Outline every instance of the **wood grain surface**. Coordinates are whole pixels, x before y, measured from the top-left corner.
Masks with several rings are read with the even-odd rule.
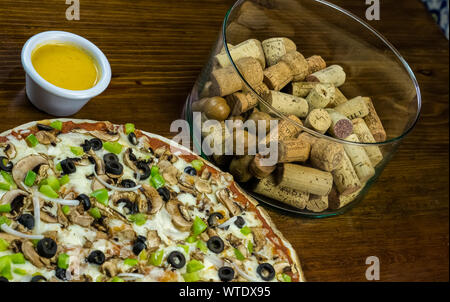
[[[321,220],[309,220],[270,210],[271,217],[298,252],[306,277],[310,281],[365,281],[366,261],[367,256],[378,256],[381,263],[381,281],[449,281],[449,156],[448,107],[449,53],[448,42],[420,2],[411,0],[385,0],[381,6],[381,20],[369,22],[392,42],[410,64],[418,79],[423,95],[423,111],[417,127],[405,140],[394,157],[362,203],[345,215]],[[151,0],[105,0],[93,1],[81,0],[81,21],[69,21],[65,19],[66,4],[64,0],[33,1],[29,0],[1,0],[0,5],[0,132],[30,121],[50,117],[31,106],[24,93],[24,72],[21,65],[20,54],[24,42],[32,35],[47,30],[66,30],[86,37],[100,47],[109,59],[113,73],[111,84],[104,93],[90,102],[73,118],[88,118],[96,120],[109,120],[115,123],[134,122],[138,128],[170,137],[169,124],[180,116],[184,102],[218,35],[220,26],[227,9],[232,5],[233,0]],[[332,2],[363,18],[367,7],[364,0],[336,0]]]

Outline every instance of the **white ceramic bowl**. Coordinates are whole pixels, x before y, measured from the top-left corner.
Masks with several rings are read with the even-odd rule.
[[[21,59],[23,67],[26,73],[26,93],[31,103],[41,110],[55,116],[68,116],[76,113],[92,98],[103,92],[109,84],[111,79],[111,69],[108,60],[101,50],[88,40],[80,36],[71,33],[60,31],[46,31],[33,36],[27,41],[23,47],[21,55]],[[98,65],[100,76],[98,83],[92,88],[85,90],[69,90],[58,87],[50,83],[38,74],[34,68],[31,61],[31,55],[34,49],[38,46],[50,42],[63,42],[70,43],[79,47],[89,53],[94,59]]]

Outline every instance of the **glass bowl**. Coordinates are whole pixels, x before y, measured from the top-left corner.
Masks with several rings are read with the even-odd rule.
[[[325,210],[323,205],[311,210],[291,206],[287,204],[253,192],[258,180],[253,179],[240,184],[251,196],[263,203],[279,209],[306,216],[318,218],[331,216],[343,213],[360,202],[381,173],[392,157],[403,138],[413,129],[419,117],[421,106],[421,97],[419,87],[412,70],[396,49],[378,32],[353,14],[333,4],[319,0],[239,0],[227,13],[223,23],[223,27],[207,63],[204,67],[187,99],[183,113],[184,118],[189,122],[193,133],[197,130],[193,115],[194,111],[202,111],[200,101],[217,95],[217,89],[211,89],[212,73],[226,65],[242,80],[242,90],[259,101],[258,108],[263,108],[273,118],[299,128],[314,138],[341,146],[346,150],[358,148],[365,151],[376,148],[382,153],[382,159],[374,167],[374,173],[368,180],[364,179],[359,189],[348,199],[337,190],[335,181],[331,193],[328,197],[328,206]],[[302,123],[288,118],[286,112],[272,106],[267,94],[259,91],[255,85],[250,85],[255,81],[252,73],[246,73],[240,68],[239,61],[242,57],[242,52],[232,51],[236,46],[249,39],[256,39],[262,41],[278,37],[287,37],[295,43],[299,52],[306,58],[316,55],[322,56],[328,66],[336,64],[342,66],[346,76],[346,82],[338,88],[348,100],[361,96],[370,98],[386,133],[386,137],[377,138],[376,142],[363,142],[322,134],[304,126],[305,120],[301,117]],[[193,141],[194,149],[227,172],[229,167],[223,156],[206,156],[201,148],[203,140],[194,134]],[[290,84],[282,88],[282,92],[292,92]],[[247,118],[254,108],[242,115]],[[311,166],[309,161],[300,165]],[[285,43],[284,50],[289,45]],[[231,156],[224,156],[229,160]]]

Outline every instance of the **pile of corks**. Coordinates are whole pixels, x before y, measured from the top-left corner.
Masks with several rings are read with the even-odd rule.
[[[257,96],[249,90],[235,70],[224,49],[215,56],[215,65],[198,101],[193,103],[192,110],[202,112],[202,122],[211,119],[220,121],[226,130],[224,120],[245,120],[265,121],[269,132],[271,120],[278,120],[278,137],[274,137],[273,131],[263,138],[256,137],[256,133],[250,133],[245,128],[235,129],[231,135],[237,136],[237,131],[245,138],[254,138],[256,142],[268,144],[273,138],[278,139],[278,164],[271,166],[261,165],[262,155],[213,155],[214,161],[222,168],[229,171],[239,183],[247,183],[253,180],[253,192],[277,200],[299,209],[304,209],[314,212],[339,209],[354,200],[368,181],[375,175],[375,168],[384,158],[378,145],[364,147],[348,144],[340,144],[328,139],[314,137],[286,119],[290,119],[316,132],[347,141],[370,143],[386,141],[386,133],[370,98],[358,96],[349,100],[339,89],[345,82],[346,74],[341,66],[337,65],[328,66],[321,56],[316,55],[306,58],[298,51],[295,42],[285,37],[267,39],[261,42],[255,39],[246,40],[238,45],[228,45],[229,50],[235,64],[246,81],[270,105],[288,118],[279,119],[274,115],[272,110],[260,102]],[[226,131],[221,131],[220,136],[223,142],[226,138]],[[246,140],[243,150],[247,151],[249,147]],[[207,130],[202,136],[214,134]]]

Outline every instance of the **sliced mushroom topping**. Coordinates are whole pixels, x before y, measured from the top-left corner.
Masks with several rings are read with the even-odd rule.
[[[58,223],[60,223],[63,227],[67,227],[69,223],[68,219],[67,218],[64,214],[62,210],[62,207],[59,203],[58,205],[57,214],[57,219]]]
[[[227,187],[216,192],[216,196],[221,203],[227,208],[230,213],[231,216],[235,216],[239,215],[242,211],[241,207],[236,203],[238,202],[233,201],[231,197],[232,193],[231,192]]]
[[[51,132],[45,131],[39,131],[35,133],[35,137],[36,137],[40,144],[47,145],[51,145],[49,144],[55,145],[58,141],[57,137],[53,134]]]
[[[130,148],[129,148],[124,152],[123,156],[123,160],[126,166],[127,166],[134,171],[137,171],[138,169],[135,163],[137,160],[137,159],[133,153],[132,149]]]
[[[27,202],[26,203],[26,199],[29,195],[28,193],[24,191],[19,189],[15,189],[7,192],[3,195],[0,201],[0,204],[10,204],[11,206],[11,212],[10,210],[11,217],[15,217],[19,215],[26,206]]]
[[[58,221],[56,217],[52,214],[48,212],[43,209],[40,212],[40,218],[43,222],[50,223],[57,223]]]
[[[35,182],[36,183],[40,183],[41,181],[42,180],[48,177],[48,171],[50,168],[51,167],[47,164],[42,164],[44,165],[40,165],[38,170],[37,175]]]
[[[22,245],[22,251],[24,255],[25,258],[29,261],[35,266],[39,268],[43,268],[46,266],[39,255],[35,250],[33,244],[29,241],[24,241]]]
[[[210,173],[209,169],[205,168],[202,173],[201,175],[201,179],[205,180],[209,180],[211,176],[211,171]]]
[[[140,212],[152,214],[159,212],[162,207],[163,207],[164,203],[161,197],[156,189],[149,185],[145,184],[139,189],[142,192],[145,197],[145,199],[140,199],[139,202],[139,208]]]
[[[2,232],[0,232],[0,239],[3,239],[9,243],[10,243],[15,240],[21,240],[22,238],[6,233]]]
[[[291,265],[289,263],[285,262],[278,262],[273,265],[274,268],[277,275],[278,274],[285,273],[291,271]]]
[[[154,152],[154,154],[156,158],[160,158],[166,151],[167,150],[166,146],[164,146],[157,148]]]
[[[3,148],[3,150],[5,154],[8,158],[10,160],[14,159],[15,158],[17,153],[14,144],[8,141],[9,142],[0,143],[0,148]]]
[[[48,166],[48,162],[47,159],[39,155],[30,155],[23,158],[17,162],[14,166],[12,170],[12,174],[13,178],[16,183],[20,188],[25,190],[26,188],[24,186],[23,182],[25,177],[28,172],[28,171],[33,170],[37,167],[41,165],[47,164]]]
[[[82,157],[78,158],[71,158],[72,162],[77,166],[89,166],[91,163],[88,157],[90,157],[86,154],[85,153]]]
[[[195,196],[197,196],[197,192],[195,190],[195,183],[196,177],[189,175],[185,173],[181,173],[178,178],[178,185],[181,191],[184,192],[189,193]]]
[[[149,252],[153,252],[157,250],[160,246],[161,244],[161,240],[156,230],[149,230],[147,234],[147,248]]]
[[[91,184],[91,188],[93,191],[105,188],[105,187],[95,176],[92,180]],[[98,177],[104,181],[105,182],[112,185],[115,183],[106,175],[99,175]]]
[[[113,277],[117,275],[118,272],[117,263],[118,262],[113,259],[108,261],[107,261],[102,264],[101,269],[102,273],[109,277]]]
[[[103,160],[97,156],[95,152],[92,149],[88,151],[88,155],[91,157],[95,164],[95,170],[98,176],[106,174],[105,173],[105,166]]]
[[[95,202],[95,206],[98,208],[99,208],[101,214],[106,217],[109,218],[118,219],[126,223],[129,223],[126,217],[122,214],[113,209],[114,208],[104,206],[104,205],[98,202]]]
[[[207,181],[200,178],[196,178],[195,182],[195,186],[196,190],[200,192],[200,193],[204,193],[208,194],[212,193],[212,189],[210,183]]]
[[[243,243],[243,240],[237,237],[230,233],[227,237],[228,238],[226,238],[232,247],[236,248]]]
[[[181,231],[188,231],[191,229],[192,225],[192,220],[188,211],[184,205],[179,201],[175,199],[173,199],[166,203],[166,209],[172,217],[172,222],[177,229]]]
[[[118,221],[113,218],[106,218],[105,221],[106,226],[107,225],[108,229],[108,233],[113,239],[117,239],[120,242],[127,242],[134,241],[136,238],[136,234],[132,226],[127,223],[118,223]]]
[[[69,221],[75,224],[79,225],[83,227],[88,227],[94,222],[94,218],[91,215],[87,214],[81,214],[77,211],[75,210],[71,210],[68,215],[67,218],[68,216]]]
[[[252,228],[253,238],[255,244],[254,245],[254,251],[258,252],[263,249],[266,243],[266,233],[264,229],[262,228]]]
[[[120,137],[120,134],[115,130],[113,125],[110,123],[108,124],[107,125],[107,129],[103,131],[101,130],[95,130],[90,132],[91,135],[100,139],[103,141],[107,141],[112,142],[118,141]]]

